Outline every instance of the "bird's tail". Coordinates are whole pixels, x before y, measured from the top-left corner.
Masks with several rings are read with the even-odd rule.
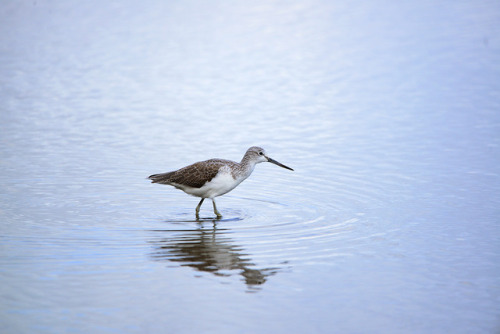
[[[174,172],[165,172],[167,173],[162,173],[150,175],[148,178],[148,179],[152,180],[152,183],[169,184],[170,182],[170,178]]]

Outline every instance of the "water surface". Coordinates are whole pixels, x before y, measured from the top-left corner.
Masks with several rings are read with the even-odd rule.
[[[0,296],[0,329],[2,333],[140,333],[155,332],[190,333],[389,333],[497,333],[500,329],[500,184],[499,180],[500,100],[500,6],[494,1],[423,1],[397,4],[381,0],[338,3],[318,1],[238,3],[187,1],[177,3],[150,0],[139,4],[129,0],[115,3],[44,1],[7,2],[0,5]],[[294,173],[271,164],[259,164],[250,178],[216,202],[224,218],[214,219],[210,203],[205,203],[198,221],[193,212],[199,200],[170,187],[148,183],[147,175],[177,169],[190,163],[215,157],[239,161],[248,146],[262,145],[273,158],[295,169]]]

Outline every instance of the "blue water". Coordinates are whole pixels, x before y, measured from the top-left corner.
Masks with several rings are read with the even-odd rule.
[[[420,1],[397,3],[380,0],[338,3],[323,1],[202,2],[124,1],[111,3],[40,1],[2,2],[0,11],[0,333],[496,333],[500,331],[500,5],[494,1]],[[210,202],[204,204],[199,222],[193,212],[199,200],[170,187],[148,183],[147,175],[174,170],[196,161],[217,157],[239,161],[248,146],[263,146],[271,157],[295,169],[294,173],[271,164],[259,164],[249,179],[216,202],[223,218],[214,220]]]

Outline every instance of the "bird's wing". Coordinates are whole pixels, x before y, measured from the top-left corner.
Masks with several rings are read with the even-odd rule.
[[[216,176],[220,168],[226,163],[222,160],[216,159],[212,159],[206,161],[194,163],[194,164],[184,167],[176,171],[172,172],[152,175],[148,178],[152,179],[152,183],[171,184],[175,184],[187,186],[195,188],[200,188],[207,182],[211,180]]]

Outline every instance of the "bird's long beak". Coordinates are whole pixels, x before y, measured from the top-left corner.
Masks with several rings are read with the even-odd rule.
[[[273,159],[266,156],[267,160],[272,163],[279,166],[289,170],[294,171],[293,169],[284,165]]]

